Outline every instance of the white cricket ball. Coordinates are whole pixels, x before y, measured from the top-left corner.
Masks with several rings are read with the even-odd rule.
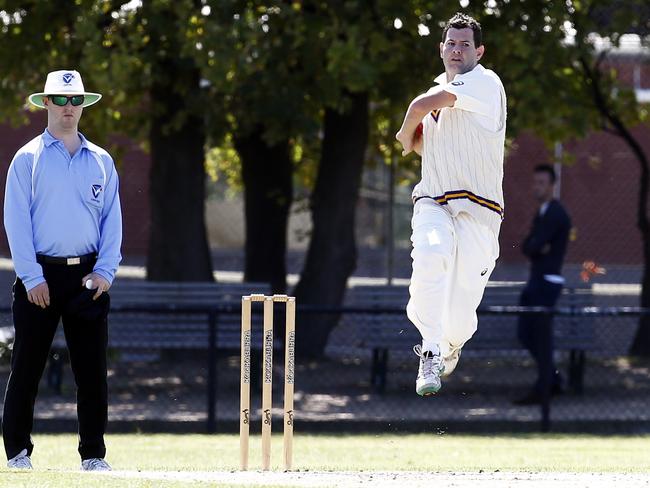
[[[93,289],[93,281],[90,279],[88,279],[85,283],[85,287],[90,290]]]

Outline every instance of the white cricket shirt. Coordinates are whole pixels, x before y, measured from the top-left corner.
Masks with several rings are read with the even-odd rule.
[[[423,120],[422,178],[413,191],[413,199],[430,198],[446,208],[454,216],[461,212],[468,212],[498,234],[504,212],[503,192],[502,188],[505,134],[507,112],[505,91],[499,77],[493,72],[478,64],[472,71],[457,75],[448,84],[444,72],[434,80],[446,91],[455,95],[457,99],[453,107],[448,107],[429,113]]]

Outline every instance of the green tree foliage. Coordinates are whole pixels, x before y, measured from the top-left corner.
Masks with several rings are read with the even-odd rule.
[[[87,88],[101,92],[105,97],[100,104],[86,111],[81,127],[90,138],[104,144],[110,141],[109,136],[123,134],[141,144],[152,153],[151,192],[151,229],[148,258],[148,274],[152,279],[175,280],[211,280],[212,276],[203,216],[205,111],[208,105],[199,87],[199,72],[193,58],[196,48],[188,38],[192,18],[201,5],[192,0],[153,0],[139,4],[105,0],[28,2],[0,1],[0,55],[3,60],[3,80],[0,84],[0,93],[7,96],[0,113],[2,119],[25,120],[25,113],[19,110],[28,93],[42,89],[46,73],[52,69],[75,68],[81,72]]]

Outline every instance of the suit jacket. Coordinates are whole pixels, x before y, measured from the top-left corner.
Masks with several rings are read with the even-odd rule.
[[[551,200],[542,216],[537,212],[533,220],[531,229],[522,246],[524,254],[531,260],[531,268],[530,279],[543,279],[543,275],[560,275],[562,266],[566,251],[571,227],[570,217],[562,205],[558,200]]]

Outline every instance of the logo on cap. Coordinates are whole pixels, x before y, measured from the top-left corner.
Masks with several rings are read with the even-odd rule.
[[[72,73],[64,73],[62,77],[64,84],[69,85],[70,85],[72,81],[74,78],[74,74]]]

